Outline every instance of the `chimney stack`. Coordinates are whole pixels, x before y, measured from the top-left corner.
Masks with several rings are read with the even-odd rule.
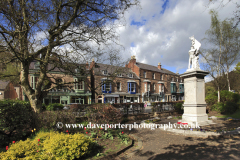
[[[95,62],[93,57],[91,64],[90,63],[90,68],[91,70],[94,66],[95,68]]]
[[[86,64],[86,70],[89,70],[89,65],[87,61]]]
[[[161,63],[159,61],[158,65],[158,69],[162,70],[161,69]]]

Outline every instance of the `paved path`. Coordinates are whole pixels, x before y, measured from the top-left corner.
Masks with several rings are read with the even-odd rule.
[[[240,137],[239,135],[231,137],[219,138],[205,138],[189,137],[181,135],[177,135],[174,133],[169,132],[158,129],[154,130],[146,129],[135,129],[131,132],[135,135],[143,139],[143,143],[142,147],[139,152],[135,153],[131,158],[126,158],[133,160],[157,160],[162,159],[179,160],[206,160],[210,159],[214,160],[219,159],[236,160],[240,160]],[[132,148],[115,159],[118,160],[123,160],[125,155],[131,153],[134,148]]]

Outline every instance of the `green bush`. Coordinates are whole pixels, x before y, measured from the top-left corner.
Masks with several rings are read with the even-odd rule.
[[[210,106],[211,106],[217,103],[218,96],[217,93],[218,92],[214,92],[214,93],[207,95],[205,99],[206,103]]]
[[[84,134],[79,134],[79,133],[71,135],[72,134],[68,135],[67,134],[52,131],[48,132],[39,132],[33,140],[28,139],[24,141],[18,141],[14,144],[10,144],[8,151],[0,153],[0,159],[4,160],[13,159],[18,159],[22,158],[27,159],[70,159],[80,158],[90,153],[91,153],[92,150],[95,143],[94,142],[91,138],[87,137],[86,138]]]
[[[175,110],[180,114],[184,113],[183,112],[183,107],[182,103],[176,103],[176,107]]]
[[[217,111],[221,113],[227,113],[231,114],[235,112],[239,107],[240,98],[239,94],[238,94],[224,90],[222,91],[220,91],[220,103],[217,102],[218,97],[216,92],[213,93],[208,95],[205,100],[206,100],[206,102],[210,107],[211,110]]]
[[[1,100],[0,103],[0,139],[1,145],[5,145],[12,141],[16,141],[21,139],[26,136],[29,132],[30,128],[32,128],[32,123],[33,123],[32,119],[33,111],[31,107],[29,102],[22,101],[18,100]]]
[[[49,104],[46,108],[46,110],[51,111],[55,111],[59,109],[60,110],[61,110],[65,107],[61,104],[57,103],[51,103],[53,104]]]
[[[42,111],[45,111],[47,106],[47,105],[43,103],[42,106]]]

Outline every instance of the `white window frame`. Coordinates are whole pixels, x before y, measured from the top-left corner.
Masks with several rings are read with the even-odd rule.
[[[136,88],[136,83],[132,83],[131,86],[130,90],[131,92],[135,92]]]
[[[104,70],[102,71],[104,75],[107,75],[108,74],[107,70]]]
[[[131,73],[128,74],[129,78],[133,78],[133,74]]]
[[[147,91],[150,91],[150,83],[148,83],[147,86]]]
[[[120,73],[116,75],[119,77],[122,77],[122,73]]]
[[[119,82],[117,82],[117,91],[121,91],[121,83]],[[118,87],[118,83],[119,85],[119,90]]]
[[[147,75],[146,71],[143,71],[143,75],[145,79],[146,77],[146,73]]]
[[[155,79],[155,73],[152,74],[152,79]]]

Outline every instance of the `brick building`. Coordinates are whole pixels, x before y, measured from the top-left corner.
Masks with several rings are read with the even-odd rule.
[[[49,65],[48,68],[49,71],[48,76],[51,81],[69,83],[73,82],[75,83],[57,87],[51,90],[44,99],[43,103],[47,104],[52,103],[59,103],[63,104],[76,103],[86,104],[97,103],[122,103],[145,102],[158,102],[182,100],[184,99],[184,89],[183,80],[180,75],[163,68],[159,62],[157,66],[154,66],[137,62],[135,56],[132,56],[128,64],[124,67],[120,67],[111,65],[96,63],[93,59],[90,65],[88,64],[81,64],[73,69],[77,76],[72,76],[63,69]],[[32,62],[30,65],[30,72],[29,81],[32,88],[35,89],[39,74],[38,72],[39,66],[38,62]],[[79,70],[79,68],[85,68],[84,72],[87,72],[84,77]],[[23,92],[23,100],[27,100],[26,96]]]
[[[76,66],[78,67],[73,68],[73,70],[76,74],[75,75],[77,76],[73,76],[63,69],[57,67],[50,64],[48,66],[49,73],[47,75],[50,81],[61,83],[68,83],[70,84],[59,86],[49,91],[47,95],[43,98],[43,103],[47,104],[52,103],[59,103],[63,104],[76,103],[87,104],[91,104],[91,93],[88,84],[90,84],[90,73],[85,76],[81,75],[80,69],[82,65]],[[29,78],[30,86],[34,89],[36,87],[39,75],[39,63],[35,61],[30,64],[29,73]],[[28,101],[27,96],[26,96],[23,91],[23,100],[24,100]]]
[[[92,87],[94,88],[92,92],[92,99],[95,99],[95,103],[125,103],[136,102],[140,102],[140,90],[139,77],[133,72],[129,68],[123,67],[114,66],[110,65],[95,63],[94,59],[90,64],[90,68],[92,68]]]
[[[161,101],[170,101],[183,100],[184,98],[184,88],[183,81],[182,77],[181,79],[179,74],[175,73],[161,67],[161,62],[160,64],[159,62],[157,66],[154,66],[137,62],[135,56],[132,56],[130,62],[125,66],[130,69],[140,78],[140,82],[139,82],[141,90],[140,89],[141,97],[141,102],[145,102],[146,101],[150,102]]]
[[[0,100],[7,99],[20,99],[20,87],[15,87],[17,86],[13,87],[15,86],[9,81],[4,81],[0,80]]]

